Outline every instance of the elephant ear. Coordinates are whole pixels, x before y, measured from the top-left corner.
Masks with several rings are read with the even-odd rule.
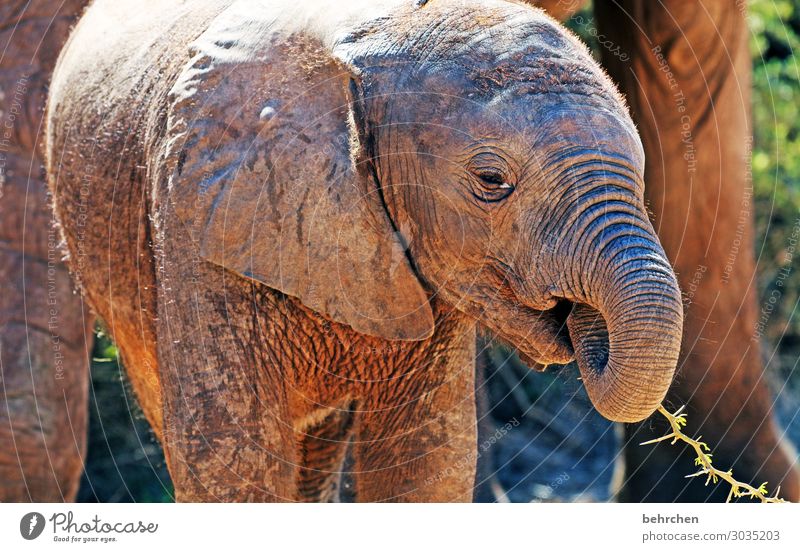
[[[428,297],[415,274],[385,208],[379,186],[360,138],[367,134],[366,122],[353,101],[358,101],[356,76],[326,53],[315,39],[271,30],[270,23],[259,24],[252,14],[221,14],[192,46],[192,56],[171,91],[166,134],[167,194],[178,219],[188,227],[202,258],[298,299],[307,307],[365,334],[396,340],[419,340],[432,335],[434,323]]]

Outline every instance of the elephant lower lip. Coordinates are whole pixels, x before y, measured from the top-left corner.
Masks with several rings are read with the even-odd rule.
[[[552,350],[545,353],[524,351],[517,349],[518,355],[523,362],[533,369],[540,371],[544,371],[549,365],[564,365],[574,360],[574,354],[566,351],[561,347],[556,350]]]
[[[543,372],[547,370],[552,366],[560,366],[566,363],[562,362],[551,362],[550,359],[535,358],[519,351],[517,351],[520,360],[531,369],[536,371]]]
[[[537,336],[538,343],[533,347],[518,347],[519,358],[530,367],[537,370],[543,370],[549,365],[561,365],[566,364],[574,360],[574,351],[572,343],[567,327],[567,320],[573,308],[573,303],[566,300],[560,300],[554,308],[544,311],[539,311],[538,317],[545,322],[547,334]]]

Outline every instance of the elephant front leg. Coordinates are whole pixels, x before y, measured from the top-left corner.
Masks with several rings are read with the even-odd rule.
[[[166,458],[178,501],[249,501],[258,502],[293,501],[297,499],[295,437],[287,411],[285,376],[277,365],[268,359],[263,347],[254,285],[215,266],[195,259],[166,243],[159,293],[158,350],[165,423],[163,439]]]
[[[409,394],[391,406],[373,403],[372,408],[360,414],[354,446],[356,499],[360,502],[386,501],[407,502],[468,502],[472,500],[477,458],[477,431],[474,392],[474,368],[470,362],[466,367],[450,373],[448,379],[432,389]]]

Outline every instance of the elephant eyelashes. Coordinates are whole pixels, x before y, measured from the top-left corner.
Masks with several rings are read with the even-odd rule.
[[[513,185],[508,182],[508,180],[501,171],[492,169],[481,169],[473,172],[476,181],[472,187],[472,191],[476,198],[484,202],[492,203],[506,199],[515,189]]]

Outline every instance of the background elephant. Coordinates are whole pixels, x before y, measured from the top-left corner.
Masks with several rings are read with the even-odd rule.
[[[73,499],[77,491],[86,447],[89,350],[92,344],[91,317],[74,289],[61,258],[60,237],[53,226],[41,159],[38,148],[47,85],[58,54],[85,1],[4,1],[0,7],[0,501],[60,501]]]
[[[667,399],[670,405],[685,405],[695,431],[715,446],[715,464],[732,467],[739,478],[746,481],[768,481],[771,489],[780,486],[783,498],[800,501],[797,453],[782,435],[772,415],[772,402],[764,375],[764,363],[757,333],[760,312],[757,305],[753,237],[753,197],[750,162],[753,130],[750,125],[751,72],[745,2],[711,0],[658,2],[594,0],[594,19],[574,18],[573,25],[590,36],[601,37],[599,49],[603,63],[628,100],[646,151],[646,198],[656,230],[675,269],[686,298],[686,321],[678,373]],[[724,500],[727,490],[685,478],[684,448],[671,446],[639,447],[639,443],[664,434],[667,428],[659,420],[627,427],[625,498],[632,501],[683,501]],[[536,3],[563,20],[569,20],[587,2],[567,0],[542,0]]]
[[[149,419],[162,439],[179,500],[321,500],[333,495],[347,442],[352,442],[358,500],[471,500],[476,449],[474,395],[475,318],[537,362],[565,362],[575,355],[594,405],[611,420],[636,421],[648,416],[663,398],[675,367],[683,318],[679,290],[644,210],[641,145],[620,97],[584,47],[538,11],[503,1],[445,2],[422,4],[403,1],[350,3],[330,14],[311,3],[198,2],[155,10],[136,2],[96,1],[80,22],[61,57],[54,76],[47,116],[48,175],[74,270],[93,309],[108,322]]]

